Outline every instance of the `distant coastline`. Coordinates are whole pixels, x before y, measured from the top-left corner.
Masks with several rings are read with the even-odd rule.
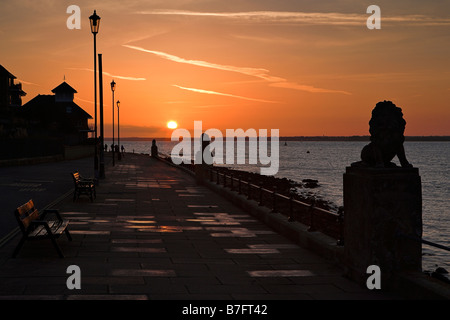
[[[285,137],[279,137],[279,141],[335,141],[370,141],[370,136],[289,136]],[[427,142],[434,141],[450,141],[450,136],[406,136],[405,139],[407,141],[423,141]],[[154,139],[157,141],[171,141],[171,138],[162,138],[160,137],[150,138],[130,137],[121,138],[122,141],[151,141]],[[112,140],[112,138],[105,138],[105,140]]]

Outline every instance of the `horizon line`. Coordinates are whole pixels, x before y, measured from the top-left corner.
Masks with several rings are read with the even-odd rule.
[[[340,138],[370,138],[370,135],[297,135],[293,136],[274,136],[280,139],[309,138],[320,138],[322,139],[327,138],[331,138],[335,139]],[[450,135],[437,135],[433,134],[431,135],[405,135],[405,138],[438,138],[440,139],[445,138],[450,139]],[[132,139],[139,140],[153,140],[151,139],[171,140],[171,137],[142,137],[132,136],[130,137],[121,137],[121,140],[125,140],[127,139],[134,140]],[[105,137],[104,140],[112,140],[112,137]],[[269,138],[272,136],[263,136]],[[247,138],[249,136],[244,136]],[[222,137],[225,138],[227,137]],[[238,137],[233,137],[236,138]]]

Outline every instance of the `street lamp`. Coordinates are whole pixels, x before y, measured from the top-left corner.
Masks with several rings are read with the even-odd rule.
[[[94,10],[94,14],[89,17],[91,29],[91,31],[94,36],[94,95],[95,121],[94,127],[95,135],[94,146],[95,144],[94,151],[94,168],[95,178],[97,182],[99,175],[98,152],[97,129],[97,79],[96,81],[97,73],[97,65],[96,58],[97,60],[96,47],[96,36],[99,30],[100,21],[100,17],[96,14],[96,10]]]
[[[99,98],[100,106],[99,105],[100,118],[100,158],[99,175],[101,179],[105,178],[104,152],[104,119],[103,114],[104,116],[103,109],[103,83],[102,54],[98,54],[99,70]]]
[[[115,156],[114,151],[115,153],[114,134],[114,95],[116,84],[113,79],[111,83],[112,97],[112,147],[112,165],[115,166]]]
[[[117,110],[118,126],[118,159],[120,162],[121,158],[120,141],[120,127],[119,116],[120,112],[119,114],[120,101],[118,99],[117,103],[117,107],[118,111]]]

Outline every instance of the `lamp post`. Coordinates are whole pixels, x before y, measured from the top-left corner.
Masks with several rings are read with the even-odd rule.
[[[94,36],[94,103],[95,113],[94,122],[95,120],[94,129],[95,134],[94,147],[94,172],[96,181],[98,181],[99,174],[98,153],[97,129],[97,79],[96,81],[97,73],[97,65],[96,58],[97,60],[96,47],[96,36],[98,32],[99,28],[100,20],[101,18],[96,14],[96,10],[94,10],[94,14],[89,17],[91,29],[91,31]]]
[[[112,165],[115,166],[115,150],[114,129],[114,95],[116,84],[113,79],[111,83],[112,99],[112,147]]]
[[[100,158],[99,175],[101,179],[105,178],[104,152],[104,119],[103,114],[104,116],[103,109],[103,83],[102,54],[98,54],[99,64],[99,98],[100,106],[99,110],[100,114]]]
[[[117,113],[118,129],[118,159],[120,162],[121,158],[120,141],[120,130],[119,113],[120,115],[119,109],[120,105],[120,101],[118,99],[117,104],[117,109],[118,109]]]

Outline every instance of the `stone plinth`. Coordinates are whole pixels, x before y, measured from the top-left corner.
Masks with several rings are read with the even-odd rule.
[[[408,237],[422,238],[422,208],[421,179],[417,168],[388,168],[384,169],[357,167],[347,167],[344,175],[345,239],[345,259],[348,266],[349,276],[358,281],[365,283],[368,276],[367,267],[371,265],[378,265],[381,270],[382,287],[386,287],[394,281],[395,273],[407,270],[421,270],[421,243],[407,238]]]

